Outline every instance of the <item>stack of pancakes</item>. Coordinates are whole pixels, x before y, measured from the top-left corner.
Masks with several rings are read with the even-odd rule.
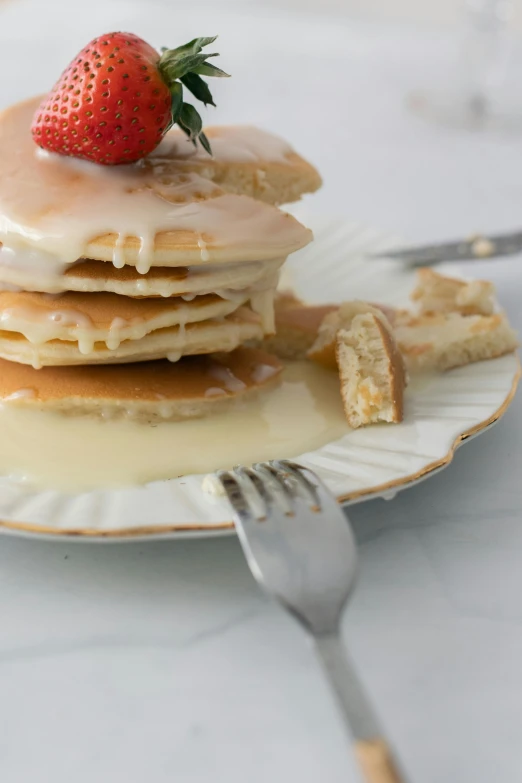
[[[207,132],[213,146],[214,158],[195,150],[178,131],[171,131],[152,156],[132,166],[106,168],[41,152],[31,140],[30,123],[37,99],[8,109],[0,118],[0,399],[18,405],[44,406],[67,412],[101,412],[105,415],[125,414],[148,419],[174,419],[200,415],[276,381],[282,367],[272,356],[240,346],[274,332],[273,301],[279,270],[288,255],[311,241],[311,232],[276,206],[316,189],[321,184],[316,170],[279,139],[254,128],[211,128]]]

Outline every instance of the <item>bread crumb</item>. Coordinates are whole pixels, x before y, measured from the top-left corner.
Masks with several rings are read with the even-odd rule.
[[[226,493],[220,481],[215,474],[209,474],[204,477],[202,484],[202,488],[203,492],[211,496],[216,497],[225,497]]]
[[[485,237],[477,236],[472,243],[472,250],[474,255],[479,258],[484,258],[492,256],[495,251],[495,246],[493,242]]]

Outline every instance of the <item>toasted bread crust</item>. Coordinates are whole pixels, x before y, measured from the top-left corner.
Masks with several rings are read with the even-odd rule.
[[[449,313],[412,317],[396,328],[395,335],[400,349],[405,358],[408,369],[414,372],[437,370],[442,371],[474,362],[501,356],[514,350],[518,344],[517,334],[510,326],[504,313],[499,313],[492,315],[463,315],[459,313]]]
[[[343,403],[347,421],[354,428],[381,421],[396,423],[402,421],[404,409],[404,390],[406,383],[404,362],[388,326],[381,318],[371,313],[355,315],[350,330],[339,330],[336,340],[336,358],[338,363]]]
[[[325,315],[324,319],[320,325],[317,333],[317,337],[307,354],[308,358],[329,369],[337,368],[336,351],[336,343],[337,333],[342,329],[349,330],[354,318],[360,314],[370,313],[385,320],[388,327],[390,325],[383,309],[366,302],[356,300],[342,304],[333,311]]]
[[[426,314],[458,312],[464,315],[491,315],[494,311],[494,287],[491,282],[480,280],[466,281],[441,275],[430,268],[420,268],[417,273],[417,284],[410,297],[412,301],[417,303],[421,313]]]
[[[389,361],[389,373],[393,406],[393,422],[399,422],[403,420],[404,410],[404,391],[407,384],[407,378],[404,360],[396,342],[391,333],[379,318],[375,318],[375,324],[381,335]]]

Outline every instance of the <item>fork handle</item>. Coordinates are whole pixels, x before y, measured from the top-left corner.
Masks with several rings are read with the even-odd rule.
[[[400,772],[391,750],[382,732],[367,696],[359,680],[338,633],[314,636],[314,646],[324,672],[334,694],[353,744],[356,757],[365,783],[406,783],[406,779]]]
[[[368,783],[403,783],[404,778],[400,776],[386,741],[382,739],[355,741],[355,754],[364,780]]]

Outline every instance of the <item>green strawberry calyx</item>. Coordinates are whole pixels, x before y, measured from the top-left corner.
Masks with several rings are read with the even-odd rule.
[[[227,73],[206,61],[211,57],[219,56],[218,53],[203,53],[202,49],[216,40],[217,36],[196,38],[184,45],[173,49],[163,48],[158,64],[159,73],[171,92],[171,121],[169,128],[176,123],[195,145],[199,142],[209,155],[213,155],[208,138],[202,130],[203,125],[202,120],[197,110],[190,104],[183,101],[183,91],[184,87],[197,99],[205,105],[215,106],[210,90],[202,76],[211,77],[229,77]]]

